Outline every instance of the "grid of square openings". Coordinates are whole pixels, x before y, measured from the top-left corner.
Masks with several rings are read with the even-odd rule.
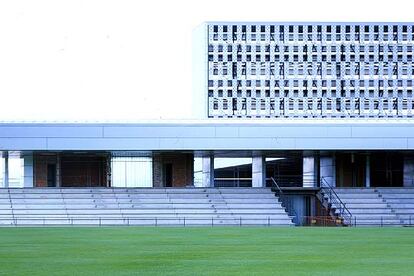
[[[414,117],[413,78],[414,73],[413,60],[414,24],[338,24],[332,23],[314,24],[208,24],[208,116],[217,118],[238,117],[297,117],[301,118],[326,117],[344,118],[353,117]]]

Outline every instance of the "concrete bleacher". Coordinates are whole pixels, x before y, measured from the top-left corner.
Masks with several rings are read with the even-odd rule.
[[[380,196],[376,189],[370,188],[334,188],[337,194],[341,200],[352,214],[352,224],[356,224],[356,226],[397,225],[401,225],[400,219]]]
[[[386,202],[398,217],[403,225],[414,225],[414,188],[377,188],[376,190],[379,194],[385,203]]]
[[[414,224],[414,188],[335,188],[336,193],[352,214],[354,224],[358,226],[377,226],[375,225],[391,226],[410,225]]]
[[[137,188],[133,189],[119,188],[26,188],[24,189],[0,189],[0,225],[214,225],[293,225],[292,220],[270,189],[260,188]]]

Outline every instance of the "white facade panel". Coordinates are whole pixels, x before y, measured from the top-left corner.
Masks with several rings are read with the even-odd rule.
[[[152,176],[152,158],[148,157],[111,157],[111,181],[112,187],[153,187]]]
[[[204,47],[207,51],[208,67],[204,85],[209,86],[205,101],[208,105],[208,117],[215,118],[368,118],[413,117],[414,111],[413,100],[413,75],[414,23],[384,23],[292,22],[288,23],[278,22],[209,22],[207,30],[208,41]]]
[[[68,124],[67,127],[73,131],[70,136],[57,138],[55,134],[46,132],[42,129],[53,126],[55,124],[31,124],[31,132],[20,132],[20,137],[8,138],[0,138],[0,150],[90,150],[133,151],[174,150],[297,150],[383,149],[391,149],[410,150],[414,149],[414,123],[407,119],[401,121],[391,120],[386,123],[354,121],[345,123],[312,121],[308,123],[295,123],[294,120],[282,122],[252,122],[238,123],[226,121],[207,123],[203,121],[187,123],[170,123],[167,131],[164,123],[156,124],[91,124],[92,129],[100,128],[103,134],[105,128],[112,128],[114,132],[118,131],[117,137],[95,137],[73,138],[76,134],[76,124]],[[28,124],[12,124],[16,128],[25,128]],[[0,124],[0,132],[3,127],[9,127],[11,124]],[[82,131],[87,131],[88,126],[82,123]],[[61,126],[57,131],[61,131],[65,126]],[[142,135],[144,129],[146,134]]]

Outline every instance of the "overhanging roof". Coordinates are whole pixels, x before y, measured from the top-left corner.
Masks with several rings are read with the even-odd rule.
[[[297,120],[293,119],[261,120],[227,120],[198,120],[154,121],[127,123],[116,123],[110,122],[102,123],[52,123],[48,122],[40,123],[16,122],[0,123],[0,150],[327,150],[356,149],[366,150],[387,149],[410,150],[414,149],[414,120],[406,119],[390,119],[364,120],[352,119],[330,120],[326,119],[314,120],[307,119]]]

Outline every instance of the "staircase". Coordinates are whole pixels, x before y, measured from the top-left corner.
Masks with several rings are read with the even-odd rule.
[[[397,226],[403,224],[403,222],[396,213],[380,194],[377,189],[371,188],[334,188],[335,191],[338,196],[345,205],[352,215],[352,225],[361,226]]]
[[[293,226],[292,220],[270,189],[262,188],[135,188],[128,189],[118,188],[24,188],[22,189],[0,189],[0,225],[148,225],[152,226],[165,225],[207,225],[211,226],[220,225],[262,225]]]
[[[414,225],[414,188],[376,188],[375,190],[387,205],[391,208],[401,221],[402,225],[410,225],[410,226]]]

